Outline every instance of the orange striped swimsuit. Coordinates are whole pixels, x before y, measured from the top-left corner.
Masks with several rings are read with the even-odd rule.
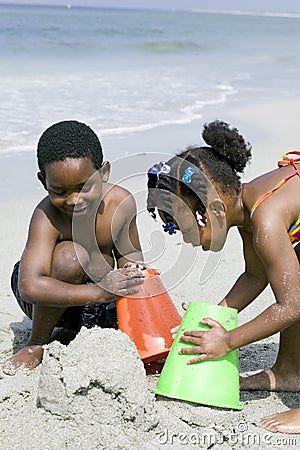
[[[261,203],[290,179],[293,177],[298,175],[300,178],[300,170],[298,166],[296,166],[300,164],[300,151],[293,151],[285,154],[282,160],[278,162],[278,166],[281,167],[291,165],[295,168],[295,172],[294,172],[282,180],[272,189],[267,192],[262,196],[258,199],[252,207],[250,214],[251,219],[256,209]],[[300,242],[300,213],[298,218],[294,224],[289,228],[288,233],[291,243],[295,243]],[[288,155],[299,155],[295,159],[288,157]]]

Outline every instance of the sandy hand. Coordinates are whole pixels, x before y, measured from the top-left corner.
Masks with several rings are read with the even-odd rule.
[[[141,270],[145,270],[148,268],[152,270],[155,275],[160,275],[160,271],[157,269],[150,267],[143,263],[136,262],[130,261],[131,262],[127,262],[124,266],[124,268],[136,268]]]
[[[106,293],[104,299],[105,303],[108,303],[117,299],[115,298],[117,297],[132,295],[140,290],[135,286],[142,284],[144,281],[143,276],[143,272],[138,268],[124,268],[117,269],[109,272],[98,284]]]
[[[180,349],[181,354],[197,354],[200,355],[188,361],[189,364],[207,360],[213,360],[218,359],[225,355],[232,350],[229,343],[229,332],[218,322],[210,318],[203,318],[200,322],[211,327],[211,329],[199,331],[200,330],[185,331],[179,340],[186,343],[194,344],[193,346]]]

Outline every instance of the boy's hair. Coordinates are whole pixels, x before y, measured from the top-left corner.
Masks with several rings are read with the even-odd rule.
[[[38,167],[45,178],[45,166],[54,162],[63,161],[67,158],[76,158],[89,157],[97,170],[101,167],[103,160],[103,156],[101,144],[97,136],[89,126],[83,123],[73,120],[68,120],[55,123],[44,131],[39,140],[37,150]]]
[[[188,148],[167,162],[168,172],[159,170],[159,165],[153,166],[148,172],[148,188],[147,209],[155,219],[155,211],[157,203],[164,204],[164,211],[160,210],[167,222],[172,222],[171,193],[181,196],[197,198],[197,209],[201,214],[205,213],[207,202],[207,195],[208,179],[221,193],[233,196],[239,195],[241,190],[241,183],[239,173],[242,173],[251,157],[251,145],[241,136],[236,128],[230,129],[228,124],[218,120],[204,125],[203,139],[208,146],[202,147],[194,146]],[[182,179],[187,170],[192,168],[193,174],[189,183],[185,183]]]

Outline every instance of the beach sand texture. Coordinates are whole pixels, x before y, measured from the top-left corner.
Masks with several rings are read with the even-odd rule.
[[[46,450],[77,449],[125,449],[210,448],[219,449],[260,448],[292,449],[299,447],[299,436],[270,433],[258,426],[258,419],[275,412],[297,407],[300,403],[300,393],[241,392],[241,400],[244,406],[242,411],[227,410],[154,396],[151,392],[157,381],[157,375],[147,376],[134,346],[121,331],[96,329],[83,329],[67,347],[55,341],[47,346],[43,363],[31,373],[18,372],[15,376],[8,376],[0,372],[0,432],[1,450],[19,449]],[[153,265],[162,271],[162,278],[170,288],[170,295],[182,315],[181,301],[197,300],[215,304],[223,297],[243,268],[240,240],[234,232],[229,234],[225,248],[216,260],[204,260],[202,252],[192,249],[193,269],[186,272],[178,285],[171,286],[172,274],[176,276],[182,253],[180,235],[167,239]],[[300,114],[300,103],[295,100],[264,103],[235,109],[218,108],[217,116],[240,128],[254,146],[253,162],[247,171],[246,178],[273,168],[281,154],[295,147],[299,141],[298,131],[298,118]],[[9,286],[12,267],[19,258],[25,242],[28,223],[32,210],[42,192],[38,190],[13,201],[6,198],[1,199],[2,218],[1,222],[0,345],[1,362],[26,342],[30,328],[30,321],[24,317],[15,300]],[[277,335],[240,349],[240,371],[245,374],[271,367],[276,357],[279,339]],[[268,288],[256,301],[240,314],[239,323],[247,322],[274,300]],[[138,217],[141,239],[150,259],[151,250],[147,247],[150,235],[160,228],[161,224],[153,222],[144,211]],[[188,144],[193,140],[187,138],[202,126],[197,123],[174,129],[173,137],[177,132]],[[161,129],[153,133],[153,145],[167,139],[168,132]],[[147,136],[141,135],[135,140],[128,137],[127,145],[138,149],[139,141],[147,140]],[[13,179],[13,166],[6,160],[6,177]],[[216,111],[208,111],[203,123],[216,117]],[[209,270],[204,274],[205,263]],[[204,273],[202,282],[200,275]]]

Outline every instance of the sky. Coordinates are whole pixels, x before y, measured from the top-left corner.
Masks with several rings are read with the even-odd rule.
[[[0,0],[0,3],[17,4],[28,4],[57,5],[64,6],[68,3],[74,6],[83,6],[127,8],[157,9],[161,9],[172,10],[170,9],[183,10],[199,9],[232,11],[243,10],[250,10],[282,12],[295,12],[300,13],[300,0],[9,0]]]

